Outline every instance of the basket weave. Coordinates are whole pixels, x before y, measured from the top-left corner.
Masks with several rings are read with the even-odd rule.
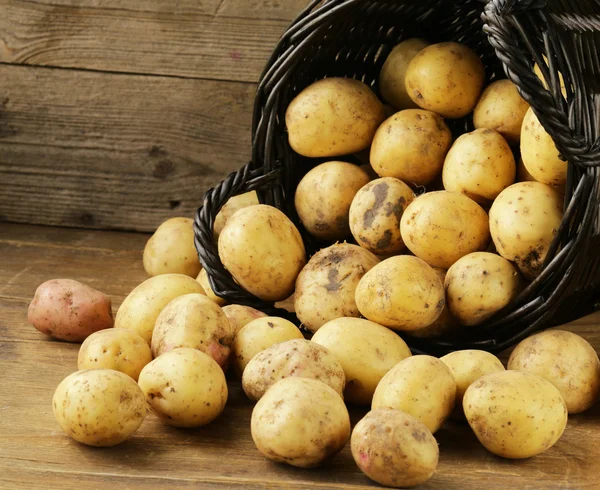
[[[298,182],[307,171],[324,160],[303,158],[289,148],[284,121],[287,106],[300,91],[313,82],[328,76],[352,77],[364,81],[378,94],[377,78],[384,61],[394,45],[407,38],[420,37],[432,42],[455,41],[468,45],[480,55],[484,63],[488,82],[508,76],[519,88],[569,164],[565,201],[565,216],[541,273],[513,303],[482,325],[445,338],[423,339],[404,338],[413,351],[439,355],[453,350],[475,348],[499,352],[538,330],[563,323],[593,311],[600,299],[600,120],[600,63],[596,56],[600,35],[599,9],[594,0],[580,1],[575,9],[569,0],[493,0],[487,3],[477,0],[331,0],[311,2],[292,24],[278,43],[261,76],[255,100],[252,134],[252,160],[206,193],[195,220],[196,247],[215,294],[230,302],[252,306],[274,315],[291,316],[241,289],[224,268],[219,258],[213,228],[216,215],[230,197],[253,190],[257,191],[261,202],[277,207],[290,217],[302,233],[309,254],[328,244],[318,243],[304,231],[294,209],[294,193]],[[449,123],[456,135],[472,129],[471,117]],[[534,61],[540,66],[550,88],[546,90],[533,71]],[[558,71],[563,74],[567,90],[566,98],[561,94]]]

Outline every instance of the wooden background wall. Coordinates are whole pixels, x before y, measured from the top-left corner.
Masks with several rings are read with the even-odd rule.
[[[307,0],[0,0],[0,220],[56,225],[111,229],[152,230],[163,220],[172,215],[192,216],[205,190],[247,161],[249,156],[251,114],[255,85],[274,44],[293,18],[305,5]]]

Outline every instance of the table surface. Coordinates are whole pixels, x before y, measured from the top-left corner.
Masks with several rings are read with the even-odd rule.
[[[246,399],[237,381],[230,379],[230,398],[223,414],[211,425],[194,431],[167,427],[150,414],[140,429],[129,441],[113,448],[90,448],[74,442],[61,431],[52,414],[51,401],[54,389],[63,378],[75,370],[78,345],[49,340],[26,323],[26,310],[37,285],[51,278],[66,277],[82,281],[111,295],[114,312],[129,291],[145,278],[141,262],[141,252],[148,236],[144,234],[90,231],[0,223],[0,489],[103,488],[111,484],[125,489],[172,488],[363,488],[377,486],[362,475],[353,462],[348,446],[329,463],[318,469],[305,470],[272,463],[263,458],[255,448],[250,435],[251,402]],[[552,449],[537,457],[521,461],[504,460],[488,453],[478,442],[466,424],[450,423],[435,434],[440,447],[440,463],[434,477],[420,489],[507,489],[600,488],[598,438],[600,434],[600,403],[587,412],[571,418],[563,437]],[[600,346],[600,312],[571,324],[567,328],[584,336],[599,350]],[[350,408],[353,425],[365,414],[365,409]]]

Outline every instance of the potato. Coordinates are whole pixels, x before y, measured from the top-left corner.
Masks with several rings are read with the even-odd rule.
[[[481,350],[459,350],[446,355],[440,358],[451,371],[456,383],[456,393],[455,414],[460,418],[464,418],[463,401],[464,394],[470,385],[483,376],[491,373],[505,370],[504,366],[498,358],[492,354]]]
[[[215,234],[218,236],[222,231],[230,217],[238,210],[247,207],[260,204],[256,191],[252,191],[231,197],[223,206],[215,218],[213,229]]]
[[[511,354],[508,363],[508,369],[530,373],[540,376],[554,385],[559,391],[566,404],[569,414],[574,414],[582,412],[588,409],[597,401],[600,394],[600,362],[594,349],[585,339],[571,332],[560,330],[549,330],[529,337],[518,344]]]
[[[548,85],[544,77],[538,64],[536,62],[534,65],[534,72],[541,81],[544,88],[548,89]],[[558,79],[562,94],[566,98],[567,94],[566,93],[566,88],[564,80],[562,73],[558,72]],[[548,62],[547,57],[543,54],[544,61],[547,66]]]
[[[427,481],[433,474],[437,468],[439,453],[437,442],[426,426],[409,414],[396,410],[383,408],[371,411],[355,425],[351,438],[351,448],[353,457],[358,467],[371,479],[382,485],[393,487],[411,487]]]
[[[275,344],[289,340],[296,339],[302,339],[303,335],[295,325],[286,319],[277,317],[262,317],[254,320],[250,322],[239,331],[235,337],[232,344],[232,359],[234,370],[240,377],[247,365],[254,356]]]
[[[424,194],[415,199],[406,209],[401,219],[401,231],[402,237],[409,250],[433,267],[448,269],[452,264],[462,257],[473,252],[485,250],[489,244],[490,234],[488,216],[480,206],[468,197],[458,193],[443,191],[437,191]]]
[[[331,77],[315,82],[300,92],[292,101],[286,111],[285,119],[290,145],[293,150],[305,157],[329,157],[345,155],[363,150],[370,145],[375,131],[385,117],[383,105],[367,85],[357,80]]]
[[[337,243],[316,253],[300,273],[296,282],[296,291],[294,301],[295,310],[299,319],[310,331],[315,332],[324,324],[336,318],[343,317],[359,317],[360,313],[355,303],[355,291],[359,282],[366,272],[379,263],[379,259],[370,252],[355,245],[344,243]]]
[[[234,332],[227,317],[218,305],[205,296],[198,294],[187,294],[174,299],[163,309],[157,318],[152,336],[151,346],[154,357],[160,356],[174,349],[182,347],[197,349],[213,358],[224,370],[228,364]]]
[[[227,304],[226,300],[216,295],[215,294],[212,289],[208,277],[208,275],[205,269],[202,269],[198,275],[196,279],[203,289],[207,297],[220,306],[223,306]]]
[[[132,378],[123,373],[109,369],[93,369],[76,372],[63,379],[56,389],[53,398],[53,411],[56,419],[63,430],[76,441],[87,445],[104,447],[113,446],[126,440],[140,427],[147,413],[147,406],[143,392]]]
[[[279,301],[288,297],[293,291],[296,278],[306,263],[306,255],[304,245],[300,234],[292,222],[278,209],[265,205],[258,205],[244,208],[236,212],[229,220],[219,237],[218,246],[219,256],[223,264],[241,286],[252,294],[265,301]]]
[[[168,303],[179,296],[192,293],[205,294],[203,289],[199,283],[190,277],[179,274],[165,274],[148,279],[135,288],[125,299],[118,310],[115,320],[115,327],[132,330],[142,336],[146,342],[150,344],[154,327],[159,314]]]
[[[405,209],[414,197],[412,190],[403,182],[390,176],[372,181],[360,189],[353,199],[350,209],[350,229],[358,244],[375,254],[382,255],[391,255],[401,252],[405,247],[400,232],[400,219]]]
[[[346,162],[332,161],[317,166],[311,170],[302,178],[297,187],[295,197],[295,206],[301,221],[308,232],[318,238],[330,241],[342,240],[350,236],[349,217],[349,212],[352,201],[357,192],[370,180],[366,172],[357,166]]]
[[[479,129],[469,133],[464,134],[457,139],[446,156],[442,175],[444,187],[447,191],[462,193],[479,203],[487,203],[494,200],[502,190],[514,183],[516,175],[516,165],[512,151],[505,139],[496,131],[488,129]]]
[[[82,343],[78,355],[77,366],[80,371],[88,369],[110,369],[122,372],[137,381],[140,372],[145,365],[152,361],[152,353],[149,346],[141,336],[133,331],[116,328],[110,328],[93,333]]]
[[[446,275],[445,282],[446,298],[449,309],[453,316],[458,319],[461,324],[471,326],[480,324],[511,303],[519,293],[521,284],[519,273],[511,262],[493,253],[485,252],[477,252],[464,256],[451,266]]]
[[[536,179],[532,176],[524,165],[521,157],[519,160],[517,164],[517,182],[536,182]]]
[[[384,121],[377,130],[372,143],[370,157],[371,164],[376,173],[382,177],[393,177],[408,183],[419,185],[426,185],[433,181],[442,169],[444,159],[451,145],[452,139],[451,132],[441,117],[435,113],[418,109],[408,109],[399,112]]]
[[[240,330],[251,321],[258,318],[266,317],[267,315],[261,311],[248,306],[240,305],[227,305],[222,307],[222,310],[228,318],[233,334],[234,338]]]
[[[198,350],[190,348],[179,348],[168,352],[155,359],[142,370],[139,379],[139,385],[144,393],[149,406],[158,417],[168,425],[187,428],[203,426],[211,422],[219,416],[224,409],[228,396],[228,391],[224,373],[217,363],[209,356]]]
[[[418,53],[410,63],[406,75],[406,90],[411,99],[420,107],[437,113],[446,118],[454,119],[464,117],[474,109],[479,99],[485,79],[485,71],[483,63],[477,54],[467,46],[454,42],[444,42],[427,47]]]
[[[312,341],[323,346],[333,353],[342,365],[346,379],[344,397],[347,402],[360,405],[369,405],[378,384],[382,378],[395,364],[412,355],[409,348],[401,338],[389,329],[367,320],[354,318],[338,318],[322,326],[313,336]]]
[[[337,392],[320,381],[307,378],[289,377],[275,383],[256,404],[253,410],[251,420],[251,434],[257,449],[268,459],[303,468],[308,468],[317,466],[340,451],[344,446],[350,435],[350,419],[343,401]]]
[[[356,304],[362,315],[372,321],[393,329],[401,331],[410,331],[417,330],[430,325],[441,315],[445,302],[443,285],[438,276],[430,266],[422,260],[416,257],[403,255],[389,258],[372,268],[360,281],[356,289]]]
[[[411,415],[421,422],[434,434],[441,427],[454,408],[456,395],[456,383],[450,370],[443,362],[436,358],[425,355],[417,355],[405,359],[397,364],[382,378],[375,391],[372,402],[372,409],[389,408],[403,411]]]
[[[513,459],[530,457],[539,454],[553,446],[561,436],[567,423],[567,409],[558,389],[549,382],[536,375],[514,371],[503,371],[489,374],[482,377],[469,386],[464,395],[463,406],[467,421],[484,447],[495,455]]]
[[[160,225],[145,246],[143,254],[143,265],[146,272],[150,277],[170,273],[183,274],[195,278],[200,271],[201,267],[194,242],[193,220],[182,217],[175,217],[167,220]]]
[[[417,106],[412,100],[407,93],[405,79],[409,64],[416,55],[422,50],[430,44],[427,41],[416,38],[410,38],[403,41],[394,47],[388,56],[379,74],[379,85],[382,98],[397,109],[401,109],[416,108]]]
[[[566,183],[568,165],[566,161],[560,160],[559,153],[552,138],[546,131],[535,114],[531,107],[526,114],[523,122],[521,136],[521,154],[524,165],[536,181],[553,186],[560,186]]]
[[[492,83],[484,90],[474,111],[473,118],[473,122],[476,129],[485,128],[497,131],[511,144],[519,143],[521,135],[521,129],[524,117],[530,106],[520,95],[516,86],[512,81],[506,79],[504,80],[498,80]]]
[[[67,279],[53,279],[45,282],[38,287],[28,309],[28,322],[43,334],[62,340],[73,342],[80,342],[93,333],[113,326],[113,318],[110,298],[101,292],[75,280]]]
[[[303,339],[294,339],[276,344],[259,353],[252,358],[244,370],[242,380],[242,387],[247,396],[252,400],[259,400],[270,387],[280,380],[292,376],[315,379],[324,383],[331,387],[342,397],[345,384],[345,377],[343,367],[332,352],[319,344]]]
[[[528,279],[532,279],[538,275],[552,241],[556,235],[561,222],[563,214],[562,199],[558,193],[549,186],[536,182],[524,182],[512,185],[501,193],[490,208],[489,219],[491,235],[494,243],[499,254],[506,259],[516,263],[520,270]]]

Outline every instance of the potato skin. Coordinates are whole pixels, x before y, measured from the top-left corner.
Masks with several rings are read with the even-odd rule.
[[[150,277],[168,273],[183,274],[195,278],[200,271],[201,267],[194,243],[193,220],[188,218],[176,217],[167,220],[160,225],[145,246],[143,254],[143,265],[146,272]]]
[[[252,400],[259,400],[270,387],[280,380],[292,376],[315,379],[326,384],[336,391],[342,398],[345,385],[345,377],[343,368],[333,353],[319,344],[305,339],[294,339],[276,344],[255,355],[250,361],[244,370],[242,378],[242,387],[247,396]]]
[[[374,393],[372,404],[372,409],[389,408],[400,410],[411,415],[424,424],[433,434],[440,428],[451,413],[454,407],[456,395],[456,383],[450,369],[441,361],[433,357],[424,355],[417,355],[405,359],[392,368],[382,379]]]
[[[63,430],[72,438],[78,442],[92,446],[107,447],[116,445],[128,439],[141,425],[147,413],[147,406],[143,392],[132,378],[123,373],[108,369],[92,369],[90,370],[78,371],[65,378],[57,387],[53,397],[53,411],[56,419]]]
[[[227,304],[226,300],[216,295],[212,290],[208,277],[208,275],[205,269],[202,269],[198,275],[196,279],[203,289],[207,297],[220,306],[223,306]]]
[[[155,359],[144,368],[140,374],[139,385],[142,390],[151,409],[166,424],[177,427],[198,427],[208,424],[218,417],[224,409],[228,396],[228,391],[224,373],[217,363],[209,356],[198,350],[189,348],[179,348],[168,352]]]
[[[383,105],[367,85],[357,80],[331,77],[315,82],[306,88],[295,97],[287,108],[285,119],[291,148],[301,155],[308,157],[329,157],[345,155],[363,150],[370,145],[376,129],[385,117]]]
[[[437,468],[439,453],[437,442],[426,426],[412,416],[399,410],[383,408],[370,411],[354,428],[351,438],[351,449],[354,460],[363,473],[373,480],[382,485],[393,487],[411,487],[425,482],[431,477]]]
[[[234,333],[229,321],[225,314],[218,305],[204,295],[198,294],[187,294],[174,299],[162,310],[156,321],[152,336],[151,346],[154,357],[160,356],[174,349],[183,347],[196,349],[210,356],[218,363],[221,368],[225,369],[228,363],[231,350],[230,346],[233,341]]]
[[[393,177],[408,183],[419,185],[426,185],[433,181],[442,169],[445,157],[451,145],[452,136],[448,127],[440,116],[432,112],[419,109],[407,109],[394,114],[383,122],[375,134],[371,148],[370,157],[371,166],[380,177]]]
[[[437,113],[446,118],[454,119],[463,117],[470,113],[475,107],[479,99],[485,79],[485,71],[483,63],[477,54],[467,46],[454,42],[444,42],[427,47],[418,53],[410,63],[406,75],[406,89],[412,100],[420,107]]]
[[[489,129],[478,129],[472,132],[461,135],[454,143],[447,155],[444,164],[442,175],[444,187],[447,191],[462,193],[479,203],[487,203],[494,200],[502,190],[514,183],[516,175],[516,165],[512,151],[505,139],[496,131]]]
[[[256,191],[252,191],[231,197],[223,206],[215,218],[214,225],[213,227],[215,235],[220,235],[228,220],[238,210],[247,207],[260,204]]]
[[[290,296],[293,291],[296,278],[306,263],[306,254],[303,242],[299,232],[287,216],[277,209],[266,205],[258,205],[244,208],[236,212],[228,221],[219,238],[218,245],[219,256],[223,264],[241,286],[252,294],[266,301],[280,301]]]
[[[350,230],[360,246],[377,255],[391,255],[402,252],[405,248],[400,231],[400,219],[405,209],[414,197],[414,193],[403,181],[390,177],[375,179],[360,189],[353,199],[350,209]]]
[[[520,95],[516,86],[512,81],[506,79],[496,81],[492,83],[484,90],[474,111],[473,118],[474,125],[476,129],[485,128],[497,131],[511,144],[517,144],[520,140],[523,120],[530,106]]]
[[[222,310],[228,318],[233,333],[233,337],[246,325],[251,321],[258,318],[262,318],[268,315],[252,307],[241,305],[234,305],[227,305],[222,307]]]
[[[430,43],[422,39],[412,38],[403,41],[394,47],[390,53],[381,69],[379,76],[379,85],[382,97],[385,101],[393,106],[398,110],[418,107],[412,100],[407,93],[405,79],[409,64],[416,55]]]
[[[447,269],[460,258],[470,253],[487,249],[490,237],[488,215],[479,205],[469,198],[459,193],[444,191],[437,191],[424,194],[416,198],[406,209],[401,219],[401,233],[404,241],[410,251],[433,267]]]
[[[531,279],[538,276],[549,248],[557,232],[563,217],[562,206],[562,199],[558,193],[549,186],[536,182],[523,182],[514,184],[502,192],[491,206],[489,216],[491,236],[498,252],[501,256],[515,263],[526,278]]]
[[[552,447],[562,435],[567,422],[567,409],[558,389],[549,382],[536,375],[514,371],[502,371],[483,376],[468,387],[463,398],[463,408],[468,422],[477,437],[487,450],[499,456],[515,459],[532,457]]]
[[[330,161],[319,165],[312,169],[302,178],[297,187],[295,197],[295,206],[301,221],[308,232],[315,237],[329,241],[342,240],[350,236],[349,217],[350,206],[355,195],[370,180],[366,172],[358,166],[346,162]]]
[[[82,344],[79,351],[77,364],[80,371],[88,369],[112,369],[126,374],[136,381],[143,367],[152,361],[152,353],[149,346],[140,335],[130,330],[112,328],[96,332],[89,336]]]
[[[356,303],[360,312],[368,319],[392,329],[402,331],[413,331],[429,326],[441,315],[445,302],[443,285],[438,276],[430,266],[422,260],[416,257],[403,255],[389,258],[374,267],[362,277],[356,289]]]
[[[113,318],[110,298],[103,293],[75,280],[69,279],[53,279],[45,282],[38,287],[28,309],[28,322],[34,326],[40,332],[54,338],[71,342],[80,342],[96,331],[112,327],[114,322]]]
[[[397,334],[382,326],[367,320],[355,318],[339,318],[329,322],[321,327],[313,336],[312,341],[325,347],[334,354],[342,366],[345,374],[346,382],[344,393],[344,398],[347,402],[359,405],[369,405],[378,384],[384,375],[401,360],[411,356],[410,350],[406,344]]]
[[[341,397],[330,387],[319,381],[307,378],[289,377],[276,382],[256,404],[252,412],[251,425],[252,437],[258,450],[266,457],[272,460],[303,468],[315,467],[340,451],[344,446],[350,435],[350,421],[348,412]]]
[[[529,337],[518,344],[511,354],[508,363],[508,369],[530,373],[540,376],[553,384],[560,392],[566,404],[569,414],[574,414],[582,412],[588,409],[597,401],[600,394],[600,362],[594,349],[585,339],[571,332],[560,330],[548,330]]]
[[[521,284],[520,275],[512,263],[500,256],[489,252],[474,252],[463,257],[450,267],[446,275],[445,282],[446,298],[449,309],[453,316],[458,319],[461,324],[469,326],[477,325],[484,322],[511,302],[519,294]]]
[[[315,332],[324,324],[336,318],[345,317],[359,317],[360,313],[356,305],[355,298],[356,288],[363,275],[380,262],[378,258],[370,252],[355,245],[344,243],[338,243],[319,251],[312,257],[297,278],[294,304],[296,313],[301,322],[311,331]]]
[[[118,310],[115,320],[115,327],[132,330],[142,336],[146,342],[150,344],[156,320],[164,307],[172,300],[182,295],[194,293],[206,294],[200,284],[193,278],[180,274],[163,274],[146,280],[135,288],[125,299]]]

